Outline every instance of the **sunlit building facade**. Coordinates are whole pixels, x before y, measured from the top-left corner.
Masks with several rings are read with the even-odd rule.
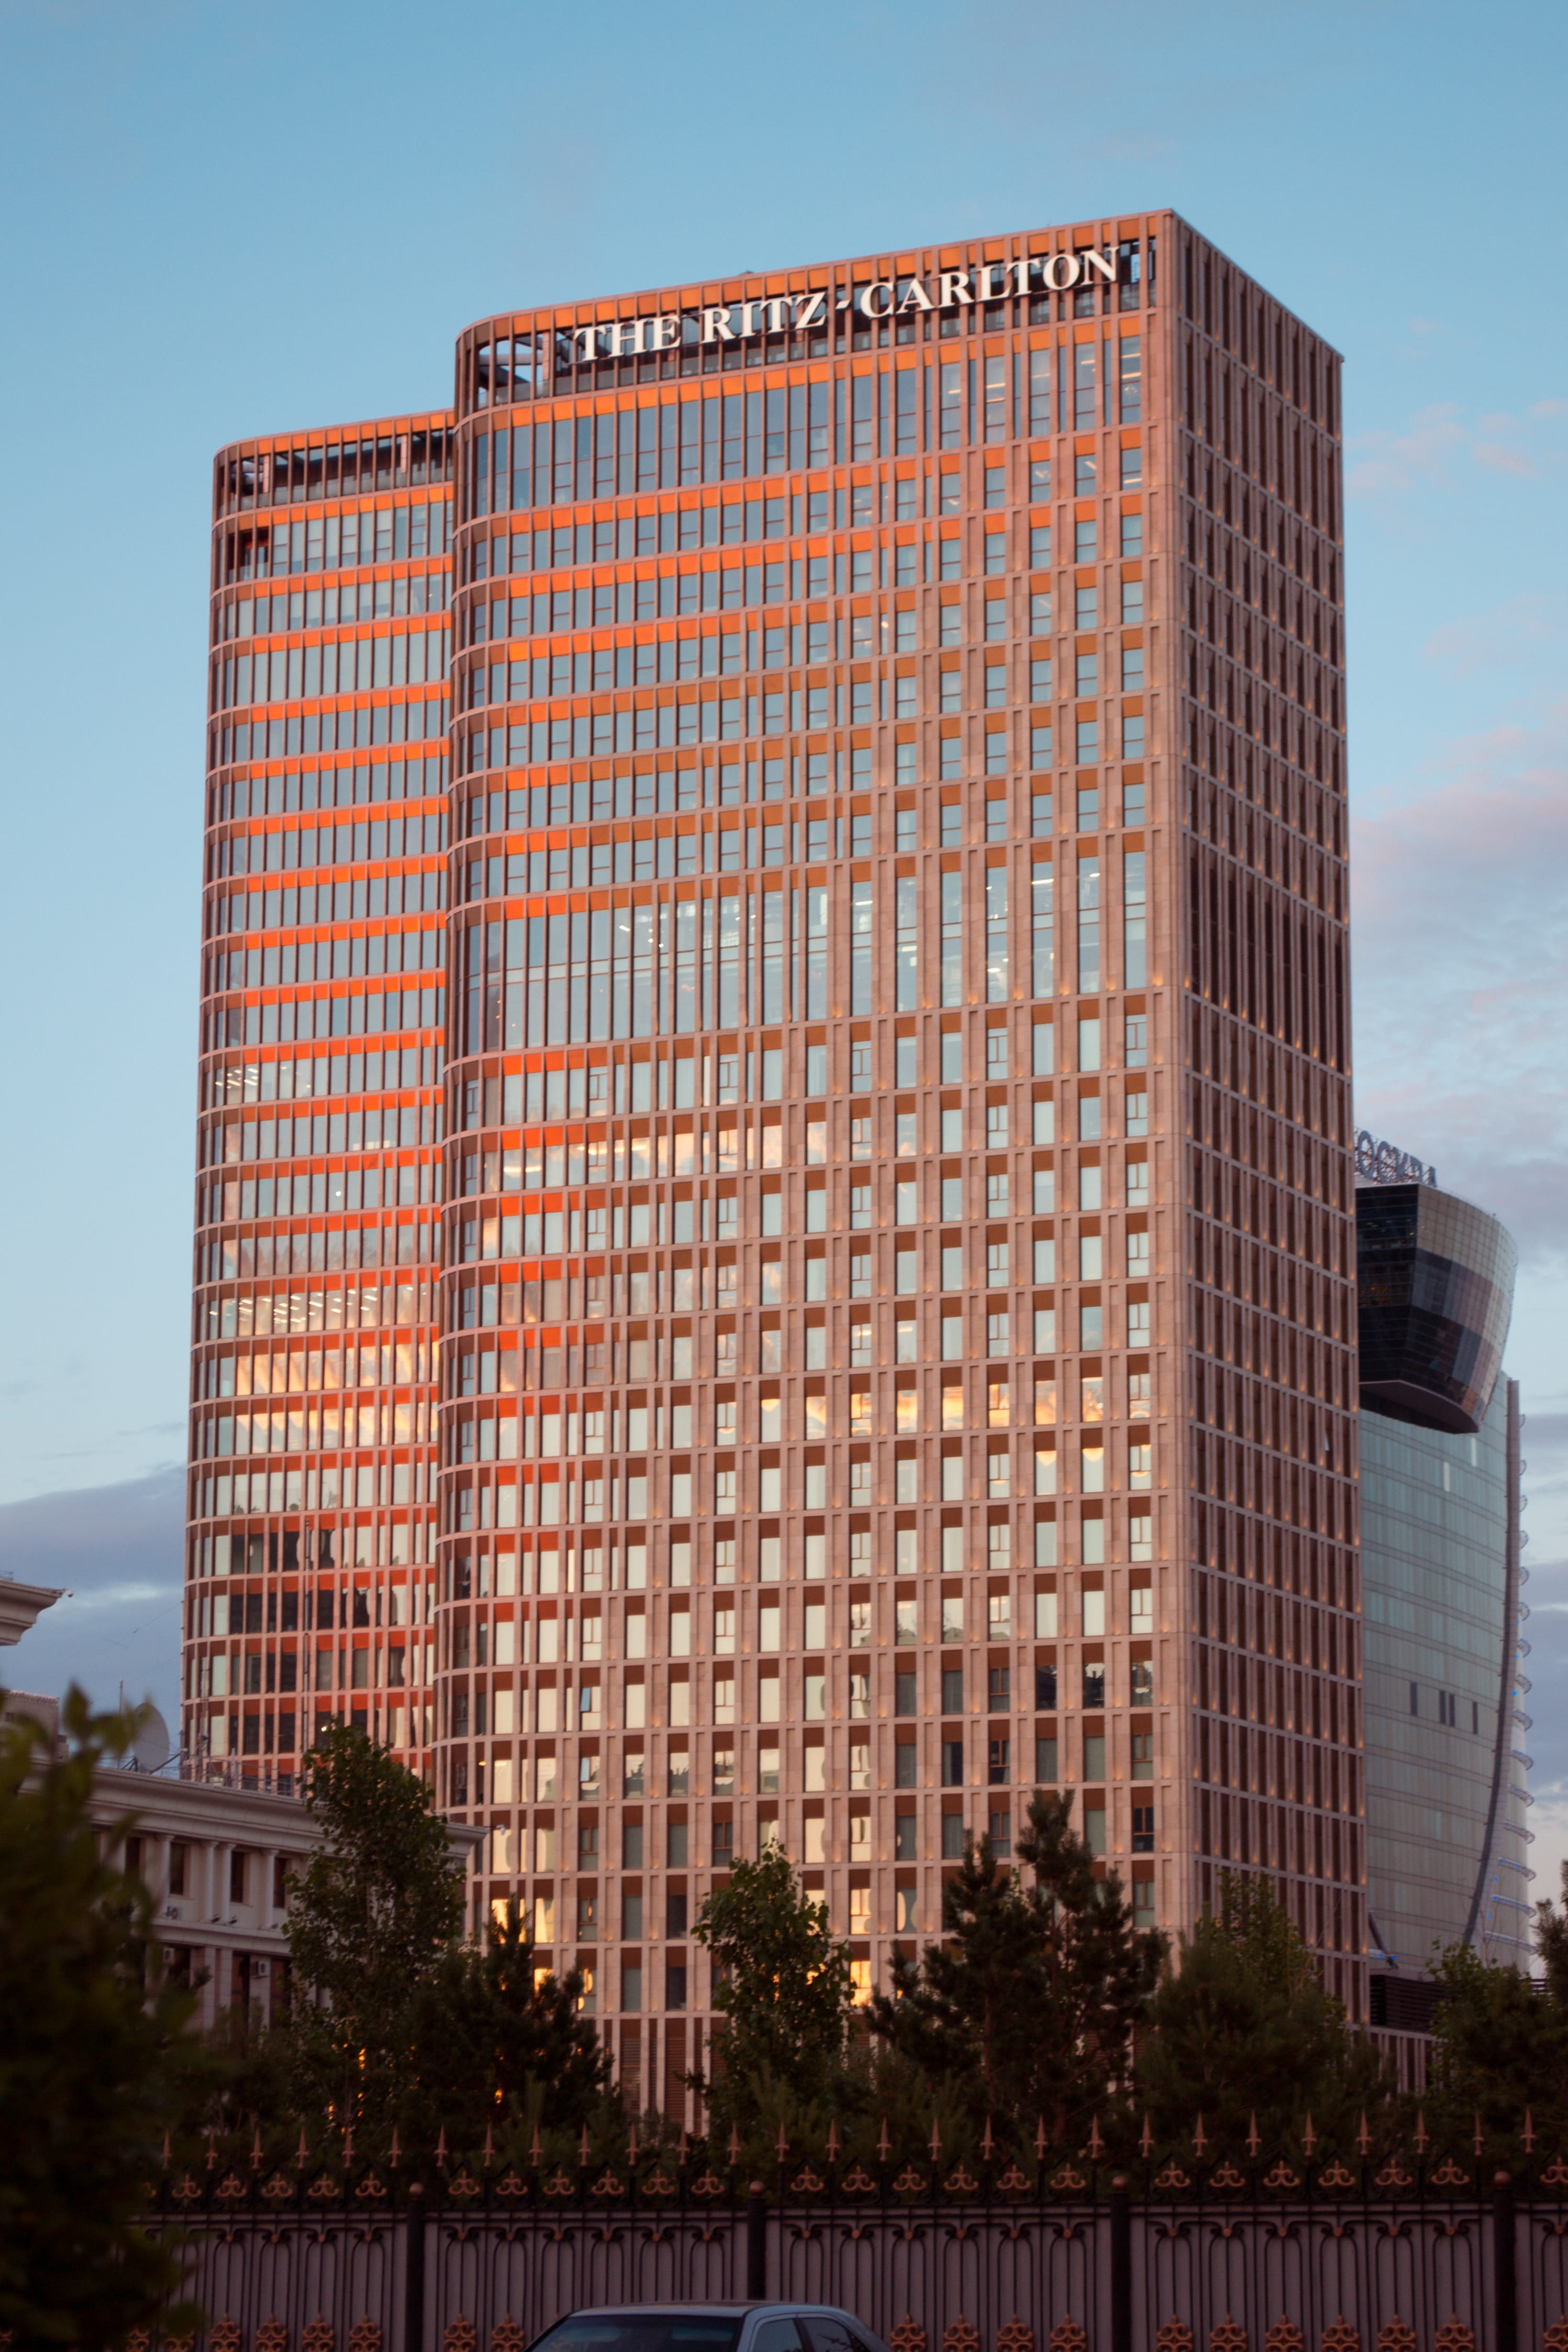
[[[292,1790],[303,1751],[327,1722],[351,1720],[420,1767],[431,1753],[434,1549],[433,1423],[443,1076],[451,436],[439,414],[245,442],[219,453],[214,467],[195,1203],[194,1279],[183,1739],[187,1755],[226,1780]]]
[[[347,1511],[340,1420],[329,1511],[324,1419],[275,1528],[366,1594],[367,1727],[378,1704],[374,1591],[401,1573],[434,1601],[420,1667],[437,1801],[483,1832],[472,1914],[519,1901],[547,1963],[576,1966],[629,2093],[677,2108],[703,2053],[711,1986],[692,1928],[716,1874],[777,1838],[827,1904],[864,1990],[937,1929],[942,1876],[971,1833],[1011,1840],[1033,1787],[1059,1788],[1145,1924],[1190,1925],[1227,1867],[1269,1871],[1357,2014],[1364,2008],[1365,1904],[1359,1675],[1337,356],[1170,214],[1099,222],[487,320],[459,338],[451,431],[451,684],[443,1000],[411,1101],[413,1345],[434,1347],[434,1378],[409,1390],[407,1538],[391,1499]],[[267,770],[287,775],[294,702],[256,709],[214,699],[214,793],[268,727]],[[205,1437],[193,1451],[193,1545],[242,1526]],[[237,1098],[203,1112],[246,1164],[248,1069],[269,1055],[224,1048]]]

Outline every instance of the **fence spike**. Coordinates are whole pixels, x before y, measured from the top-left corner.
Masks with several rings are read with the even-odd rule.
[[[1104,2145],[1099,2131],[1097,2116],[1092,2118],[1088,2150],[1092,2161],[1098,2162],[1103,2152]]]
[[[730,2166],[735,2168],[738,2164],[741,2153],[741,2145],[737,2124],[733,2122],[728,2145],[728,2158]]]
[[[1048,2145],[1048,2140],[1042,2115],[1038,2118],[1035,2143],[1037,2161],[1043,2163]]]
[[[398,2132],[394,2124],[389,2152],[389,2162],[392,2169],[396,2170],[401,2163],[401,2148]]]
[[[1197,2116],[1194,2137],[1194,2147],[1197,2157],[1201,2162],[1207,2144],[1204,2130],[1202,2115]]]
[[[302,2174],[308,2161],[308,2152],[305,2128],[302,2123],[296,2158],[297,2169]]]
[[[778,2160],[781,2166],[786,2159],[789,2143],[788,2137],[782,2121],[779,2123],[776,2149]]]
[[[1527,2106],[1526,2116],[1521,2138],[1528,2153],[1532,2152],[1535,2135],[1533,2129],[1531,2110]]]
[[[880,2161],[884,2167],[889,2159],[891,2149],[891,2142],[886,2116],[882,2118],[877,2146]]]
[[[350,2169],[352,2159],[353,2128],[351,2123],[345,2126],[344,2136],[343,2166],[346,2173]]]
[[[172,2158],[172,2142],[170,2131],[166,2129],[163,2135],[162,2155],[162,2169],[165,2175],[170,2171]]]
[[[634,2119],[630,2126],[628,2150],[628,2165],[633,2170],[638,2160],[639,2147],[636,2124]]]
[[[262,2163],[263,2154],[261,2137],[258,2124],[255,2128],[250,2157],[250,2168],[253,2172],[258,2170]]]
[[[209,2170],[215,2168],[217,2159],[215,2145],[216,2131],[214,2126],[210,2126],[206,2134],[207,2143],[206,2166]]]
[[[1473,2147],[1475,2156],[1479,2158],[1483,2152],[1484,2141],[1481,2121],[1478,2110],[1474,2116],[1474,2132]]]
[[[444,2126],[439,2134],[436,2150],[436,2162],[438,2169],[444,2172],[446,2168],[447,2158],[447,2144]]]
[[[939,2161],[941,2142],[938,2122],[934,2117],[931,2138],[929,2145],[931,2158],[934,2165]]]
[[[581,2127],[580,2138],[579,2161],[581,2168],[586,2169],[590,2162],[591,2149],[590,2139],[586,2123]]]
[[[1364,2108],[1361,2114],[1357,2142],[1358,2149],[1364,2159],[1368,2156],[1370,2146],[1370,2135]]]
[[[990,2116],[988,2114],[981,2148],[982,2159],[988,2165],[992,2160],[994,2153],[994,2138]]]
[[[487,2121],[486,2134],[482,2155],[482,2168],[487,2170],[493,2162],[494,2155],[493,2126]]]
[[[1255,2160],[1260,2148],[1260,2140],[1257,2126],[1255,2110],[1249,2113],[1249,2126],[1246,2144],[1249,2154]]]
[[[1311,2111],[1308,2111],[1302,2136],[1302,2144],[1309,2160],[1316,2145],[1317,2137],[1314,2131]]]
[[[537,2171],[542,2160],[542,2151],[539,2130],[536,2123],[532,2136],[530,2148],[530,2162],[533,2168]]]
[[[836,2117],[830,2119],[830,2127],[827,2143],[827,2155],[830,2165],[836,2165],[841,2149],[841,2143],[836,2126]]]
[[[1150,2124],[1145,2111],[1144,2117],[1139,2145],[1141,2153],[1146,2162],[1152,2154],[1153,2141]]]
[[[1415,2143],[1418,2156],[1423,2156],[1428,2144],[1428,2136],[1426,2128],[1424,2116],[1424,2107],[1419,2107],[1417,2113],[1417,2120],[1415,2137]]]

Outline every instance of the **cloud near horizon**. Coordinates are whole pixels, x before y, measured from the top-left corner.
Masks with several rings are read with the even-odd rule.
[[[16,1647],[0,1653],[0,1685],[59,1696],[74,1680],[100,1706],[113,1706],[122,1682],[128,1702],[152,1696],[174,1731],[178,1717],[180,1609],[183,1549],[184,1472],[172,1465],[141,1478],[33,1496],[0,1507],[0,1573],[65,1591]]]

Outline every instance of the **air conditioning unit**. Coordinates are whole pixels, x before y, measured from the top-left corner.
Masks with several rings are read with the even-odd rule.
[[[253,1979],[265,1979],[268,1974],[268,1961],[256,1958],[251,1964],[251,1972]]]

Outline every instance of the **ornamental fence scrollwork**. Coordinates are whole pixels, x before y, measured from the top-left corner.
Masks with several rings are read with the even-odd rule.
[[[1507,2176],[1468,2147],[1459,2155],[1418,2148],[1252,2150],[1248,2160],[1192,2144],[1151,2152],[1134,2172],[1113,2172],[1100,2152],[1045,2144],[1034,2153],[989,2149],[922,2163],[889,2152],[781,2151],[763,2188],[716,2147],[581,2150],[582,2160],[454,2161],[416,2187],[405,2164],[350,2167],[321,2155],[249,2166],[236,2196],[234,2168],[210,2166],[204,2179],[177,2166],[160,2184],[145,2226],[174,2252],[183,2277],[171,2302],[200,2308],[202,2324],[134,2330],[124,2352],[523,2352],[553,2319],[578,2306],[765,2299],[834,2305],[852,2311],[894,2352],[1568,2352],[1568,2165],[1556,2156]]]

